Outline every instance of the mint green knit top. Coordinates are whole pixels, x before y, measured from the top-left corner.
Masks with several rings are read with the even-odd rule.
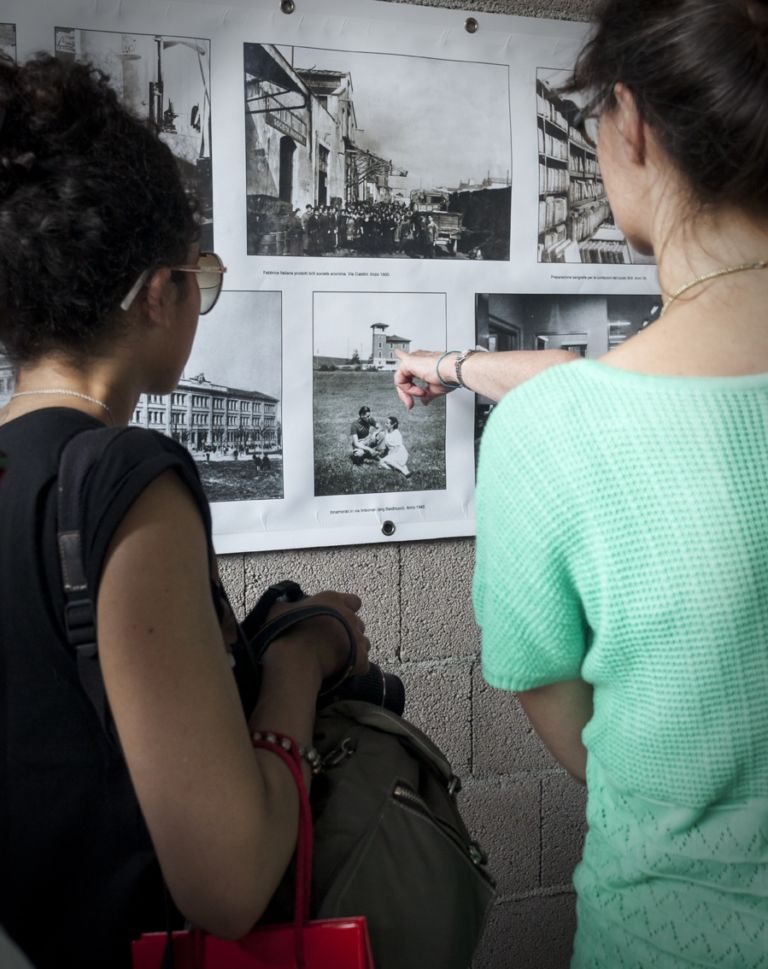
[[[473,599],[482,634],[482,670],[490,685],[515,692],[580,676],[594,687],[594,713],[582,736],[588,751],[588,837],[574,880],[578,896],[578,927],[572,966],[587,969],[710,967],[768,968],[768,374],[730,378],[690,378],[639,374],[584,360],[550,369],[507,395],[492,413],[482,441],[477,491],[477,558]]]

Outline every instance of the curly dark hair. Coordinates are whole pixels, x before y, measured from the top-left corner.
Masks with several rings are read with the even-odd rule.
[[[588,99],[586,114],[597,114],[614,106],[613,86],[621,81],[633,94],[642,118],[651,126],[671,160],[688,181],[696,204],[729,205],[765,213],[768,207],[768,0],[631,0],[599,0],[595,12],[595,31],[578,59],[573,76],[561,90],[565,93],[582,92]]]
[[[186,195],[174,157],[149,124],[133,116],[119,101],[106,76],[91,66],[41,54],[20,66],[0,57],[0,342],[13,363],[24,364],[55,350],[75,360],[88,358],[124,327],[126,318],[118,305],[139,274],[146,268],[183,263],[197,232],[193,201]]]

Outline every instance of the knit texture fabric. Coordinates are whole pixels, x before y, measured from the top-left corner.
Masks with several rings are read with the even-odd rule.
[[[588,753],[588,838],[575,878],[579,918],[573,965],[582,969],[712,966],[768,968],[768,374],[730,378],[685,378],[636,374],[587,360],[550,369],[512,392],[494,409],[483,437],[477,491],[477,558],[473,602],[482,631],[484,676],[492,686],[518,691],[580,676],[594,686],[594,715],[582,734]]]

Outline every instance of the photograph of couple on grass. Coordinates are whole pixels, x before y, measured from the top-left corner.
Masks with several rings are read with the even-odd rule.
[[[444,293],[322,293],[313,294],[313,357],[314,468],[315,496],[444,490],[446,486],[445,455],[445,400],[437,400],[429,407],[406,411],[396,396],[393,377],[397,364],[396,350],[407,351],[424,347],[446,347],[446,298]]]

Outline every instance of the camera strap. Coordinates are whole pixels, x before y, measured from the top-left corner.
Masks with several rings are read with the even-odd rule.
[[[253,663],[259,664],[272,642],[298,623],[319,616],[329,616],[340,622],[346,631],[349,641],[349,650],[345,666],[341,673],[324,681],[321,687],[320,696],[336,690],[351,676],[355,666],[357,655],[357,649],[354,632],[344,616],[335,608],[322,604],[313,604],[294,609],[263,625],[249,640],[249,650]],[[266,615],[275,603],[281,600],[295,601],[291,595],[286,595],[286,586],[292,586],[301,591],[295,582],[282,582],[270,587],[260,600],[252,617],[256,614]]]

